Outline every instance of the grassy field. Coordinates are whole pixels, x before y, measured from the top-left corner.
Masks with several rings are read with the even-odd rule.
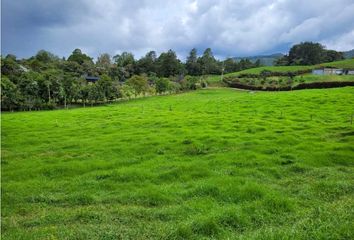
[[[304,70],[325,67],[330,67],[350,69],[354,69],[354,59],[346,59],[348,60],[336,61],[338,62],[325,63],[317,65],[311,66],[268,66],[256,68],[247,69],[242,71],[231,73],[225,74],[224,77],[236,77],[242,74],[259,74],[265,70],[273,72],[295,72],[300,70]],[[311,74],[307,74],[303,76],[305,82],[318,81],[324,80],[325,81],[345,81],[350,80],[350,81],[354,80],[354,76],[314,76]],[[221,75],[212,75],[207,77],[207,81],[212,85],[217,85],[221,80]]]
[[[2,239],[226,239],[354,239],[354,125],[350,125],[350,117],[354,109],[354,88],[347,87],[339,89],[305,90],[285,92],[251,92],[228,89],[211,89],[170,96],[158,96],[99,107],[52,111],[9,113],[2,114]]]
[[[354,76],[352,75],[322,75],[304,74],[306,75],[298,76],[297,76],[294,78],[295,82],[303,82],[301,81],[308,82],[318,82],[337,81],[354,81]]]
[[[227,74],[224,76],[237,76],[241,74],[259,74],[263,71],[265,70],[273,72],[295,72],[300,70],[304,70],[318,68],[325,67],[346,68],[354,69],[354,59],[346,59],[348,60],[336,61],[338,62],[325,63],[317,65],[309,66],[270,66],[255,68],[248,69],[241,71],[233,73]]]
[[[301,83],[318,82],[343,81],[354,81],[354,75],[323,75],[303,74],[295,77],[291,84],[288,81],[288,77],[284,76],[278,77],[275,76],[269,77],[265,80],[261,78],[238,78],[238,82],[246,85],[257,86],[278,86],[278,87],[290,85],[295,86]],[[328,63],[324,63],[319,65],[313,66],[278,66],[253,68],[237,72],[226,74],[225,73],[224,78],[232,77],[236,77],[242,74],[259,74],[265,70],[273,72],[295,72],[301,70],[318,68],[323,67],[334,67],[350,69],[354,69],[354,59],[348,59],[346,60]],[[210,86],[218,86],[225,85],[225,83],[222,83],[220,75],[211,75],[205,78]]]
[[[345,60],[339,61],[327,63],[323,63],[318,66],[322,67],[326,67],[341,68],[350,69],[354,69],[354,59],[347,59]]]

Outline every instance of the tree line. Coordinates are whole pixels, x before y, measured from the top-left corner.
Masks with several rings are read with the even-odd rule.
[[[125,52],[112,57],[106,53],[100,55],[96,60],[76,48],[67,59],[58,57],[52,53],[41,49],[36,55],[26,59],[17,59],[15,55],[10,54],[5,57],[1,57],[1,110],[18,110],[51,109],[61,106],[66,107],[71,104],[91,105],[104,102],[112,101],[122,98],[129,98],[146,95],[173,93],[201,88],[206,86],[205,75],[233,72],[254,67],[260,66],[260,62],[253,63],[248,60],[242,60],[238,62],[231,58],[221,61],[215,58],[209,47],[199,57],[197,51],[194,47],[190,52],[185,62],[181,61],[173,50],[161,53],[158,57],[155,51],[151,51],[139,59],[135,59],[133,53]],[[86,80],[85,76],[95,76],[100,78],[97,82],[91,83]]]
[[[294,65],[313,65],[321,63],[330,62],[336,61],[344,59],[344,53],[333,50],[327,50],[324,46],[319,43],[309,42],[302,42],[291,47],[288,54],[279,59],[275,61],[275,65],[279,66]]]

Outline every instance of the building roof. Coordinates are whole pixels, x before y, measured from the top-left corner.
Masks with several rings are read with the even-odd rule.
[[[84,78],[88,81],[95,81],[99,80],[99,77],[91,76],[87,76]]]

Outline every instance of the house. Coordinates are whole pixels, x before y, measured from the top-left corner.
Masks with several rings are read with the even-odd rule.
[[[323,69],[313,69],[312,72],[312,74],[317,75],[324,75],[324,73]]]
[[[354,70],[345,70],[344,74],[347,75],[354,75]]]
[[[99,77],[89,76],[85,76],[86,81],[89,82],[94,83],[99,80]]]
[[[354,70],[343,69],[333,68],[322,68],[320,69],[314,69],[312,70],[312,74],[317,75],[353,75]]]

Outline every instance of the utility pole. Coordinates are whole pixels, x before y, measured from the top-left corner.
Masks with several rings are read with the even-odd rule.
[[[222,65],[221,72],[222,70],[221,75],[221,83],[223,80],[223,76],[225,68],[224,64],[225,66],[225,59],[222,63]]]

